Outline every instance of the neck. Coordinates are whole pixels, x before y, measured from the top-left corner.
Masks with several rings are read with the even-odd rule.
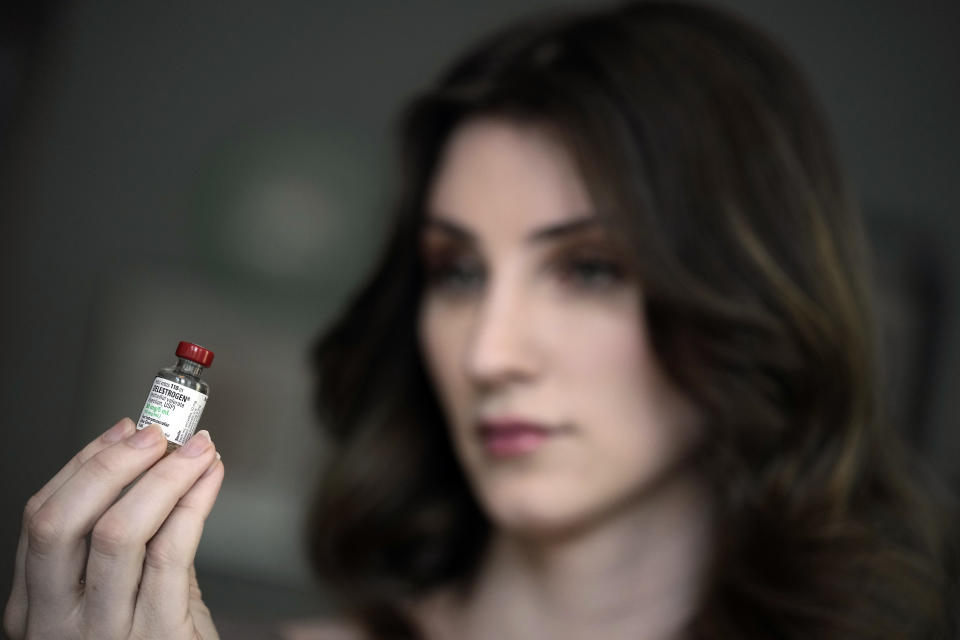
[[[703,483],[689,474],[677,476],[651,492],[585,525],[556,536],[533,539],[508,532],[496,533],[463,616],[471,637],[631,638],[660,639],[677,638],[695,609],[710,551],[711,527],[709,492]]]

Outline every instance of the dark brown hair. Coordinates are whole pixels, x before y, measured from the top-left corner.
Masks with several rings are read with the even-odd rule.
[[[489,115],[549,127],[575,158],[599,213],[629,242],[643,290],[652,343],[663,369],[710,417],[710,438],[701,462],[717,491],[721,527],[708,588],[690,632],[697,638],[948,638],[957,558],[945,525],[946,515],[925,489],[880,409],[868,253],[858,211],[845,186],[823,117],[799,71],[775,43],[735,17],[701,6],[651,2],[535,19],[508,28],[468,52],[404,112],[400,128],[400,188],[392,233],[368,283],[317,346],[318,396],[331,453],[310,520],[311,553],[317,569],[375,636],[417,636],[396,605],[438,586],[469,583],[492,527],[474,499],[449,443],[445,423],[418,349],[416,323],[423,273],[417,250],[424,198],[446,139],[466,118]]]

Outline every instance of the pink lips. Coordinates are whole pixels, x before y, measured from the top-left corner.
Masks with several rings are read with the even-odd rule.
[[[478,426],[478,435],[487,452],[496,457],[511,457],[531,453],[540,447],[554,434],[555,430],[542,424],[516,419],[500,419],[481,422]]]

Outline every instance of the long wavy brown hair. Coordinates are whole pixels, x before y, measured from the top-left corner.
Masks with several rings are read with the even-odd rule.
[[[412,102],[400,121],[400,180],[392,232],[368,282],[315,348],[319,405],[330,454],[310,518],[310,553],[319,573],[342,599],[343,607],[377,637],[420,637],[414,621],[406,619],[399,604],[441,586],[468,585],[491,533],[491,525],[471,493],[448,440],[447,427],[418,348],[416,322],[425,273],[417,250],[425,196],[446,139],[467,118],[491,115],[550,127],[576,160],[599,214],[629,243],[643,289],[652,342],[661,365],[712,421],[701,465],[715,487],[721,526],[705,595],[689,630],[694,638],[885,639],[954,637],[957,563],[950,502],[934,500],[881,410],[868,248],[859,213],[842,177],[824,118],[801,73],[777,44],[739,19],[709,7],[646,1],[586,12],[556,14],[516,24],[477,45]]]

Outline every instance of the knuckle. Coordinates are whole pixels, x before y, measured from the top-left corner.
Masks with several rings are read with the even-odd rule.
[[[38,493],[31,496],[27,501],[24,508],[23,517],[24,522],[29,523],[45,502],[44,498]]]
[[[154,569],[163,570],[177,567],[182,564],[179,551],[176,544],[171,540],[165,537],[160,537],[152,540],[147,546],[144,562],[148,566]]]
[[[98,478],[104,479],[114,477],[120,470],[115,459],[111,456],[98,454],[93,456],[86,461],[83,466],[93,475]]]
[[[96,443],[89,444],[80,451],[75,456],[68,464],[73,466],[75,469],[81,467],[95,457],[99,450],[96,446]]]
[[[27,523],[28,546],[35,551],[44,553],[60,545],[65,536],[65,528],[63,522],[52,514],[49,509],[41,508],[30,517]]]
[[[172,487],[182,482],[182,473],[177,473],[177,469],[173,468],[173,464],[157,464],[149,472],[159,485],[165,487]]]
[[[95,525],[91,535],[91,548],[101,554],[107,556],[117,556],[134,545],[135,539],[129,525],[119,517],[112,517],[106,514]]]
[[[170,456],[164,462],[170,461],[166,464],[157,464],[151,471],[157,480],[162,486],[172,488],[179,487],[181,491],[185,491],[193,481],[187,482],[191,475],[195,476],[199,474],[198,468],[202,463],[203,456],[185,459],[178,456],[176,457]]]
[[[189,592],[191,600],[205,607],[202,598],[203,594],[198,581],[196,573],[195,564],[191,563],[188,570],[189,576]]]
[[[200,472],[190,468],[190,464],[184,464],[178,460],[170,460],[168,464],[158,464],[149,470],[150,480],[150,485],[167,497],[179,499],[186,493]]]

